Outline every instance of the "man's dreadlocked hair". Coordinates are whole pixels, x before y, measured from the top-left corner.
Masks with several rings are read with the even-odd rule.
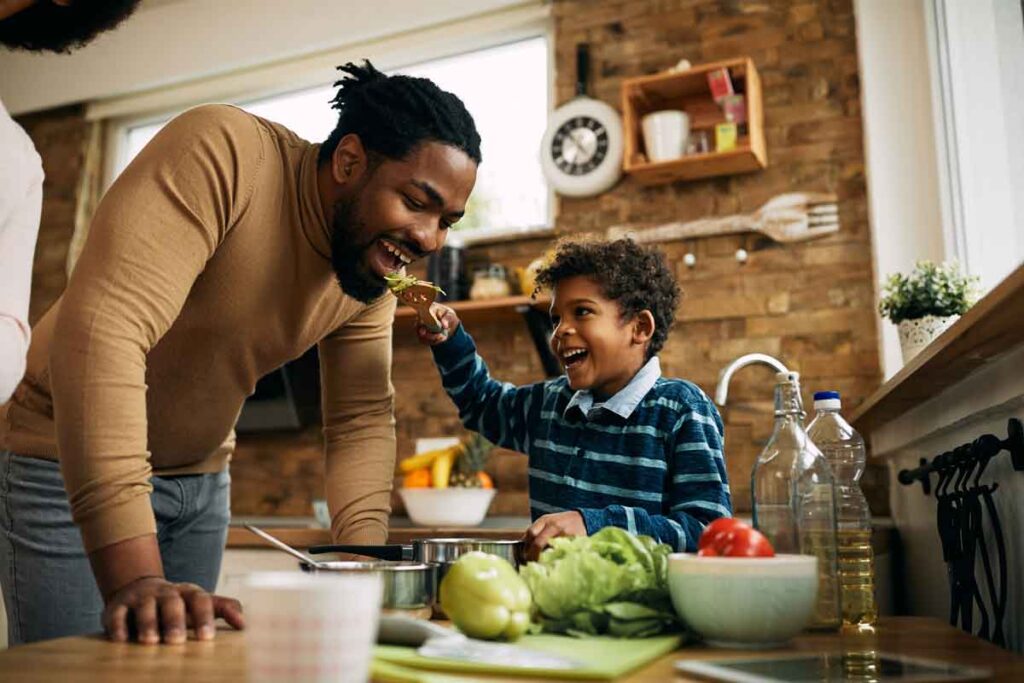
[[[0,22],[0,43],[11,48],[33,51],[46,51],[65,53],[85,45],[100,33],[114,28],[132,13],[139,4],[141,0],[78,0],[66,6],[57,5],[48,0],[41,0]]]
[[[321,163],[329,160],[342,137],[351,133],[358,135],[366,150],[394,160],[404,159],[419,143],[434,141],[455,147],[463,151],[477,164],[481,163],[480,138],[471,115],[457,96],[441,89],[429,79],[399,75],[389,76],[379,72],[368,60],[361,66],[350,62],[337,68],[348,76],[334,83],[339,89],[331,104],[340,113],[336,127],[321,147],[318,158]]]
[[[574,276],[585,276],[591,278],[598,284],[604,297],[617,302],[623,320],[627,320],[648,309],[655,320],[655,328],[647,350],[647,359],[653,357],[663,347],[673,322],[681,291],[662,253],[654,248],[644,247],[627,238],[612,241],[596,240],[562,240],[556,247],[555,255],[550,263],[538,271],[536,279],[537,286],[552,288],[559,282]]]

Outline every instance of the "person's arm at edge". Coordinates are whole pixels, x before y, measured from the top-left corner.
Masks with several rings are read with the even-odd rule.
[[[391,381],[393,320],[396,300],[389,293],[371,304],[354,319],[328,335],[319,344],[325,454],[326,490],[331,519],[332,538],[337,542],[365,545],[385,543],[387,537],[396,453],[394,406],[394,389]]]
[[[40,221],[44,175],[41,159],[16,123],[9,118],[0,101],[0,140],[12,149],[3,149],[6,163],[0,166],[0,406],[9,400],[25,372],[30,333],[28,318],[33,260]]]

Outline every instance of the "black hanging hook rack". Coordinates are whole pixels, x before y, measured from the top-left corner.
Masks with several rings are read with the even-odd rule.
[[[1006,440],[987,434],[935,457],[929,462],[923,457],[918,468],[901,470],[897,476],[900,483],[908,486],[920,481],[925,496],[932,493],[931,475],[938,477],[934,488],[937,529],[950,586],[950,623],[1003,647],[1007,646],[1003,625],[1007,604],[1009,576],[1007,548],[994,496],[999,486],[998,482],[982,484],[981,478],[991,460],[1005,450],[1010,453],[1013,469],[1024,472],[1024,426],[1018,418],[1008,420]],[[978,559],[983,569],[982,580],[977,577]],[[981,618],[975,634],[974,616]]]
[[[925,495],[930,495],[932,488],[931,475],[957,467],[964,467],[968,463],[991,459],[1004,450],[1010,453],[1014,471],[1024,471],[1024,426],[1018,418],[1010,418],[1007,427],[1008,435],[1006,439],[1001,439],[991,434],[982,435],[972,442],[943,453],[937,456],[930,462],[925,458],[921,458],[917,468],[901,470],[898,474],[898,481],[904,485],[911,485],[916,482],[920,482]]]

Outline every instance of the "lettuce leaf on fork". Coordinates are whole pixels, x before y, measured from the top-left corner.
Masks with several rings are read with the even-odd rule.
[[[440,287],[430,282],[420,280],[414,276],[398,272],[394,272],[384,276],[387,286],[392,293],[397,294],[417,284],[427,285],[442,294],[446,294]]]

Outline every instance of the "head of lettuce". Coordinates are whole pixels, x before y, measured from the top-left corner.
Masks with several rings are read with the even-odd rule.
[[[672,552],[671,547],[646,536],[636,536],[620,528],[606,527],[591,536],[555,538],[537,561],[522,567],[520,573],[532,592],[536,620],[546,632],[585,635],[607,634],[622,637],[645,637],[677,628],[678,624],[669,596],[667,580],[668,555]]]

